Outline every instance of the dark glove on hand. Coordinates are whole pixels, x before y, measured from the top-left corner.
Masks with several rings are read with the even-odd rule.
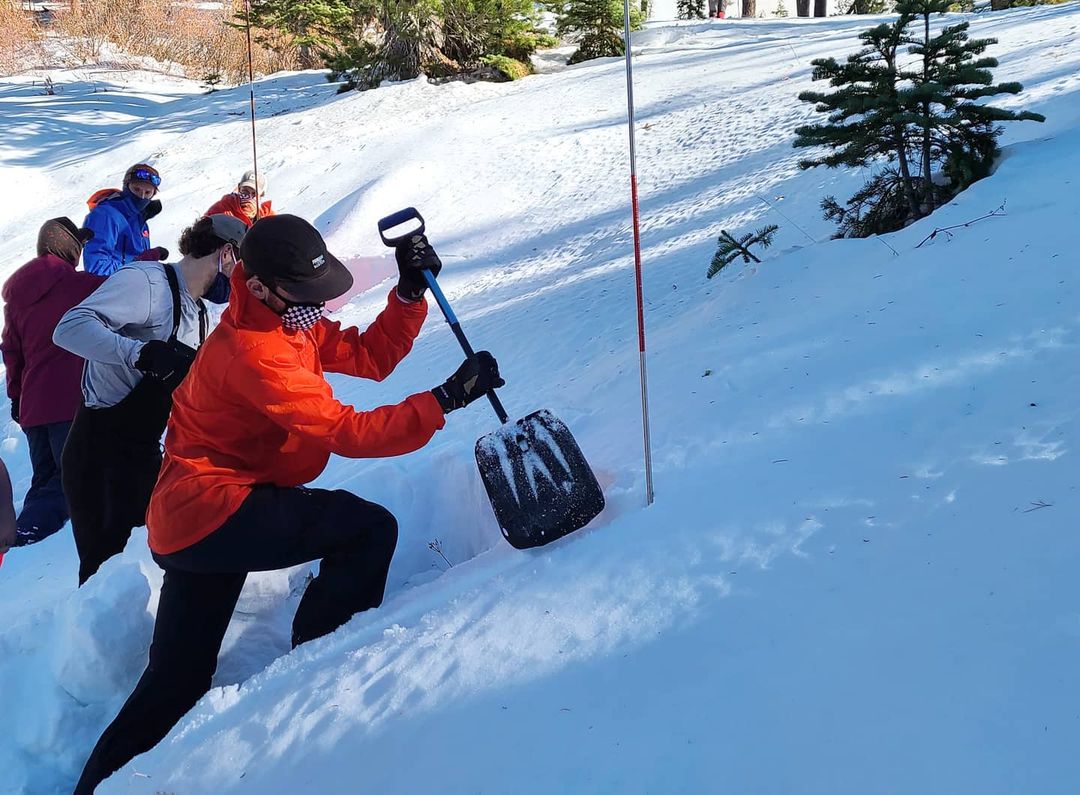
[[[163,261],[169,258],[169,252],[166,247],[158,246],[141,253],[135,257],[136,261]]]
[[[482,351],[468,358],[446,382],[432,391],[445,413],[464,407],[495,389],[505,385],[505,381],[501,378],[497,362],[490,352]]]
[[[187,373],[194,359],[196,351],[183,343],[157,340],[151,340],[144,344],[135,363],[135,368],[149,377],[162,381],[170,390],[176,388]]]
[[[160,200],[155,199],[151,200],[143,211],[144,221],[148,221],[161,213],[162,209],[162,204]]]
[[[424,235],[413,235],[408,240],[398,244],[394,249],[399,272],[399,281],[397,287],[398,296],[407,301],[414,302],[421,300],[428,286],[423,271],[428,270],[436,277],[441,270],[442,263]]]
[[[11,417],[14,422],[19,423],[20,421],[20,398],[11,398]]]

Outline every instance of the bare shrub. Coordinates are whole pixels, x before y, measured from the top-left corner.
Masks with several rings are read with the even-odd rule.
[[[40,31],[32,16],[21,8],[18,3],[0,0],[0,74],[9,75],[26,68],[28,60],[37,54],[40,41]]]
[[[106,42],[131,56],[148,57],[166,65],[177,64],[188,76],[203,79],[209,75],[218,75],[227,83],[238,83],[246,79],[248,64],[245,32],[233,24],[236,20],[232,7],[210,9],[180,0],[153,1],[149,0],[81,0],[74,9],[60,14],[57,19],[58,30],[70,43],[73,54],[84,62],[100,60]],[[298,55],[294,48],[273,49],[272,34],[260,30],[259,37],[272,45],[265,46],[253,41],[253,66],[257,73],[264,74],[297,67]]]

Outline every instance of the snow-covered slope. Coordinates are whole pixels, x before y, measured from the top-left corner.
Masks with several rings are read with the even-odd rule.
[[[305,570],[249,578],[213,690],[163,743],[99,788],[106,793],[476,793],[960,793],[1072,792],[1080,774],[1074,660],[1080,649],[1076,570],[1078,331],[1075,225],[1080,221],[1080,8],[1075,4],[971,17],[976,34],[998,37],[999,78],[1024,82],[1025,93],[1000,103],[1044,112],[1047,124],[1013,124],[999,171],[927,220],[882,240],[834,241],[816,206],[824,194],[850,195],[862,174],[797,170],[791,130],[811,115],[794,97],[809,84],[809,59],[853,50],[865,19],[655,25],[634,39],[657,502],[644,509],[621,61],[597,62],[507,85],[406,84],[340,97],[315,74],[282,75],[260,82],[260,161],[277,208],[309,216],[359,275],[360,291],[339,314],[362,325],[382,305],[393,268],[378,244],[375,219],[409,203],[421,208],[447,265],[443,283],[474,343],[497,353],[508,381],[503,399],[514,416],[547,406],[570,424],[606,489],[610,506],[590,528],[542,550],[520,553],[501,542],[472,461],[472,443],[496,422],[483,405],[456,414],[426,450],[397,460],[333,461],[317,485],[347,488],[392,508],[402,527],[385,606],[285,657],[288,623]],[[245,89],[202,95],[191,85],[145,75],[66,75],[63,93],[46,98],[24,80],[2,82],[0,261],[8,271],[27,258],[41,218],[80,213],[83,198],[137,159],[153,157],[166,180],[153,240],[166,245],[248,166]],[[141,672],[160,580],[139,530],[124,554],[77,594],[70,533],[10,555],[0,570],[1,792],[54,793],[69,788],[92,744]],[[388,402],[437,383],[461,361],[450,334],[434,314],[409,360],[384,384],[335,379],[335,392],[360,407]],[[778,222],[779,238],[763,265],[703,279],[717,233]],[[9,425],[3,452],[21,494],[29,478],[24,439]],[[1005,204],[1005,213],[916,246],[936,228],[969,221]],[[427,547],[437,538],[453,568]]]

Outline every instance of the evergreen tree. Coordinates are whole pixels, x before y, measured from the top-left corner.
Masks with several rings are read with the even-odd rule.
[[[530,0],[442,0],[442,15],[443,39],[441,50],[449,58],[467,67],[473,67],[480,63],[482,58],[489,55],[504,56],[527,63],[538,44],[538,16],[535,4]]]
[[[761,260],[750,251],[750,246],[759,245],[766,250],[772,243],[774,235],[779,226],[770,224],[752,233],[747,234],[737,239],[724,229],[718,240],[718,248],[712,260],[707,273],[707,278],[711,278],[736,259],[741,257],[745,263],[754,262],[760,264]]]
[[[976,100],[1005,93],[1016,94],[1023,89],[1017,82],[994,84],[991,69],[998,65],[997,59],[982,56],[995,39],[969,39],[967,22],[944,27],[935,37],[931,35],[930,16],[946,12],[947,0],[902,0],[899,8],[909,12],[922,22],[922,36],[909,38],[910,52],[920,60],[910,74],[912,88],[907,92],[912,121],[920,130],[920,152],[922,177],[926,184],[931,185],[934,166],[940,162],[954,190],[961,190],[987,174],[999,150],[996,141],[1002,130],[996,122],[1025,120],[1044,121],[1043,115],[1024,111],[1018,113],[982,104]],[[926,192],[926,212],[934,211],[936,204],[934,190]]]
[[[684,20],[695,19],[702,19],[706,18],[705,0],[678,0],[677,5],[677,17]]]
[[[558,14],[557,31],[559,35],[578,34],[578,48],[571,56],[568,62],[572,64],[599,57],[619,56],[625,54],[625,44],[623,40],[624,24],[624,12],[621,0],[565,0],[554,5]],[[631,28],[636,29],[641,28],[641,16],[637,6],[631,6]]]
[[[795,147],[826,146],[828,153],[800,162],[803,169],[815,166],[866,166],[880,160],[891,165],[872,179],[842,208],[831,196],[822,203],[827,217],[839,223],[842,235],[862,235],[895,230],[933,211],[945,199],[987,174],[997,153],[1001,121],[1045,120],[1039,113],[1007,111],[980,103],[985,97],[1021,91],[1019,83],[994,84],[990,70],[998,61],[982,55],[993,39],[969,40],[967,22],[945,27],[936,35],[931,35],[930,17],[945,10],[945,0],[900,0],[897,22],[880,25],[860,35],[867,46],[840,65],[833,58],[814,61],[814,80],[828,79],[835,90],[829,93],[809,91],[799,95],[802,100],[816,103],[816,110],[829,114],[827,122],[797,128]],[[949,180],[946,186],[934,181],[938,167]],[[911,45],[907,52],[915,59],[901,60],[902,45]],[[913,35],[908,29],[918,19],[922,28]]]
[[[843,13],[854,15],[883,14],[888,10],[886,0],[851,0]]]
[[[251,22],[254,27],[285,33],[299,50],[302,64],[306,67],[316,66],[321,57],[337,47],[343,38],[347,38],[355,24],[356,13],[349,0],[252,0],[250,7]],[[243,26],[246,22],[242,13],[238,15],[238,24]]]
[[[879,159],[897,163],[901,191],[913,218],[919,217],[919,204],[915,185],[910,172],[906,121],[900,95],[902,75],[899,66],[900,47],[905,41],[904,31],[912,18],[910,12],[901,12],[897,22],[881,24],[859,35],[866,47],[851,55],[842,65],[832,58],[813,60],[812,80],[827,80],[835,90],[828,93],[807,90],[799,95],[799,100],[815,103],[818,111],[829,115],[826,123],[806,125],[796,129],[795,147],[828,147],[830,153],[800,161],[800,168],[810,168],[818,165],[864,167]]]

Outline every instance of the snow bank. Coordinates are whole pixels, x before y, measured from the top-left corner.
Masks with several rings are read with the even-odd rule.
[[[521,554],[501,542],[472,459],[473,442],[498,424],[483,405],[456,414],[425,450],[396,460],[334,461],[316,485],[347,488],[393,509],[402,528],[384,607],[289,655],[286,628],[308,568],[249,578],[212,691],[159,747],[119,772],[101,792],[443,792],[1063,792],[1077,779],[1074,659],[1080,643],[1073,593],[1075,489],[1077,291],[1071,258],[1080,152],[1080,13],[1075,4],[974,17],[975,34],[999,36],[1000,78],[1024,81],[1025,93],[1000,104],[1045,112],[1047,124],[1012,125],[1000,171],[921,223],[884,240],[834,241],[816,206],[824,194],[850,195],[862,174],[798,170],[791,132],[812,114],[793,98],[809,84],[809,60],[855,49],[861,20],[778,23],[656,27],[635,43],[657,503],[643,511],[621,62],[607,60],[503,85],[406,83],[363,94],[335,95],[318,74],[284,75],[259,82],[260,149],[275,208],[309,216],[363,278],[340,318],[365,324],[382,305],[392,272],[374,221],[401,206],[420,206],[446,265],[442,282],[475,346],[499,355],[512,417],[546,407],[569,424],[604,486],[609,506],[590,528],[543,549]],[[90,588],[77,592],[70,534],[9,555],[0,571],[0,679],[0,711],[17,730],[0,747],[0,792],[62,793],[141,670],[160,578],[140,531]],[[163,172],[165,211],[153,225],[154,242],[166,244],[248,167],[244,91],[198,95],[182,84],[114,86],[104,95],[74,80],[56,97],[42,98],[23,80],[0,82],[2,176],[16,186],[0,206],[0,260],[7,273],[27,256],[40,218],[80,212],[83,198],[133,161],[151,157]],[[408,361],[383,384],[334,379],[335,393],[360,407],[394,401],[439,382],[461,361],[455,341],[433,315]],[[769,221],[782,227],[763,265],[703,279],[718,233]],[[21,494],[30,477],[24,440],[11,427],[2,451]],[[1006,201],[1006,214],[918,245],[936,227],[967,222]]]

